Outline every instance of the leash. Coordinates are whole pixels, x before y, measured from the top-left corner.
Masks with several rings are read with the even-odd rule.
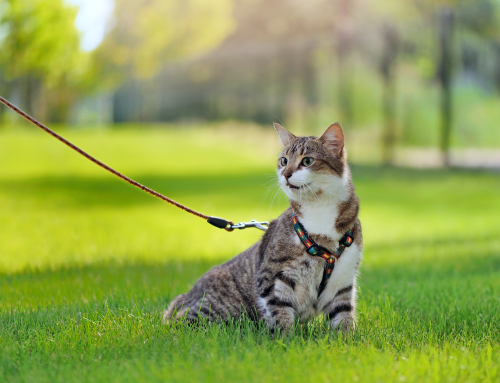
[[[143,185],[113,169],[76,146],[61,136],[39,122],[0,96],[0,102],[30,122],[51,135],[95,164],[134,186],[154,196],[187,212],[205,220],[210,224],[218,228],[224,229],[229,232],[238,229],[242,229],[254,227],[264,231],[267,230],[268,222],[258,222],[254,220],[248,223],[242,222],[235,224],[232,222],[218,217],[205,215],[195,210],[181,204]]]

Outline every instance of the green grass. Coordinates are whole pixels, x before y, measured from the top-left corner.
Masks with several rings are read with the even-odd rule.
[[[358,328],[351,337],[329,331],[320,319],[296,328],[290,338],[271,338],[265,327],[242,321],[223,326],[203,323],[193,329],[181,323],[172,327],[161,325],[161,312],[176,294],[186,291],[209,268],[239,253],[260,238],[257,230],[225,233],[110,176],[35,128],[0,130],[0,381],[50,382],[223,381],[376,381],[441,382],[500,381],[500,176],[495,173],[435,170],[425,171],[353,166],[355,185],[361,199],[365,249],[360,281]],[[200,211],[238,221],[275,218],[287,205],[284,198],[273,200],[274,190],[268,190],[274,171],[275,155],[279,149],[272,131],[216,129],[169,129],[64,131],[64,135],[105,162],[148,186]]]

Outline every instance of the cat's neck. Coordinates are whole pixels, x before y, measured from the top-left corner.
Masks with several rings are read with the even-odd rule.
[[[300,203],[296,201],[291,201],[291,205],[298,217],[299,221],[310,234],[315,235],[323,235],[335,241],[339,240],[344,234],[337,231],[336,226],[337,219],[342,212],[341,205],[346,203],[350,198],[353,188],[350,174],[346,174],[340,181],[338,186],[333,193],[322,193],[320,196],[301,201]]]

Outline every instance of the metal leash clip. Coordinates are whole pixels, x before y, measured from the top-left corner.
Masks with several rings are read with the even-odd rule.
[[[232,225],[231,225],[230,229],[234,230],[235,229],[242,229],[251,228],[253,227],[263,231],[266,231],[268,226],[269,226],[269,222],[259,222],[255,220],[250,221],[252,222],[242,222]]]

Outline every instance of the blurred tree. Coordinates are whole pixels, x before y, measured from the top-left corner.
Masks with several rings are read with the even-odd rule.
[[[0,75],[3,86],[2,92],[10,93],[14,90],[19,93],[15,96],[28,113],[32,113],[36,105],[41,109],[48,103],[48,99],[40,100],[39,96],[44,90],[48,91],[62,87],[67,88],[77,84],[80,78],[85,73],[85,58],[79,47],[80,43],[80,37],[74,25],[77,9],[69,5],[63,0],[0,0]],[[69,101],[66,96],[64,103]]]
[[[232,17],[233,5],[231,0],[115,0],[115,15],[112,21],[112,28],[102,43],[95,52],[96,64],[109,85],[116,85],[130,75],[141,78],[153,76],[166,62],[199,54],[208,51],[220,43],[232,30],[234,25]]]
[[[297,0],[233,0],[232,22],[235,27],[215,49],[209,49],[203,54],[166,57],[155,70],[159,72],[150,80],[140,79],[149,75],[137,71],[134,58],[125,60],[121,66],[109,67],[108,72],[118,81],[129,74],[115,95],[115,118],[119,121],[133,120],[146,121],[150,118],[230,118],[247,119],[268,123],[277,118],[282,119],[302,108],[311,110],[312,115],[319,99],[316,54],[319,49],[324,49],[321,44],[331,44],[333,7],[329,0],[312,0],[307,3]],[[155,92],[158,96],[141,106],[141,101],[147,92]],[[173,36],[180,45],[182,36]],[[106,58],[110,50],[102,48]],[[109,65],[107,59],[102,63]],[[178,59],[176,64],[171,59]]]

